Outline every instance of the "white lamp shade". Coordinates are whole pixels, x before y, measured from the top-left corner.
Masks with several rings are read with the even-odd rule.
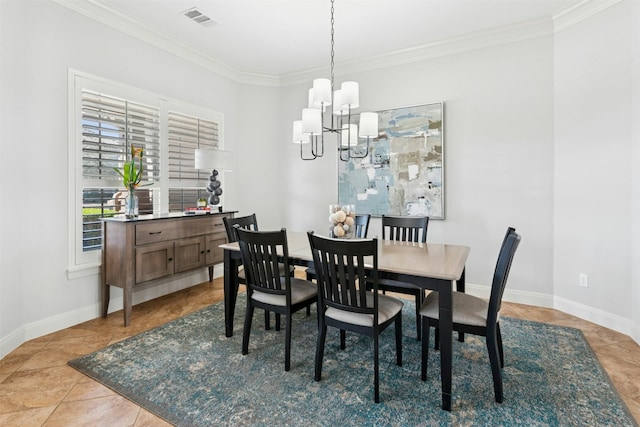
[[[341,101],[343,106],[349,106],[349,108],[354,109],[359,107],[359,86],[357,82],[349,81],[342,83],[341,87],[342,93],[342,99]]]
[[[378,114],[371,112],[365,112],[360,114],[360,130],[359,137],[378,137]]]
[[[232,171],[233,167],[233,157],[232,152],[223,150],[209,149],[195,149],[195,169],[205,170]]]
[[[349,112],[348,108],[343,108],[342,95],[342,91],[343,90],[339,89],[334,92],[333,107],[333,111],[334,115],[345,115]]]
[[[345,147],[355,147],[358,143],[358,128],[356,124],[352,124],[346,125],[346,124],[342,126],[341,139],[341,145]]]
[[[321,110],[313,108],[307,108],[302,110],[302,131],[303,135],[319,135],[322,133],[322,129]]]
[[[326,106],[331,104],[331,80],[324,78],[320,78],[313,81],[313,107],[318,107]]]
[[[297,120],[293,122],[293,143],[302,144],[300,143],[305,143],[309,142],[308,139],[303,136],[302,129],[302,120]]]

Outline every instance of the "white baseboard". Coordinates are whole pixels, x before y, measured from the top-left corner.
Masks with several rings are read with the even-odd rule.
[[[26,341],[82,323],[89,320],[95,319],[101,316],[101,305],[99,301],[91,305],[25,324],[0,339],[0,358],[4,357]],[[190,287],[208,280],[208,272],[205,268],[199,271],[183,275],[177,278],[171,278],[165,282],[161,281],[154,285],[136,290],[133,295],[133,305],[137,304]],[[123,304],[122,290],[118,288],[112,288],[108,312],[111,313],[123,309]],[[223,276],[223,265],[215,265],[214,270],[214,278]]]
[[[599,325],[613,330],[629,336],[640,345],[640,325],[636,323],[631,319],[625,318],[612,313],[608,312],[585,305],[560,297],[554,297],[554,308],[564,312]]]
[[[531,305],[540,307],[553,308],[553,298],[551,295],[527,291],[514,290],[507,288],[503,295],[503,301]],[[480,297],[489,298],[490,292],[490,286],[481,285],[466,283],[465,292]]]
[[[524,304],[541,307],[552,308],[624,334],[629,336],[640,345],[640,325],[629,319],[566,299],[555,296],[527,291],[511,290],[507,288],[503,296],[503,301]],[[488,286],[467,283],[465,291],[470,294],[486,298],[488,298],[490,293],[490,287]]]
[[[24,325],[15,330],[5,336],[0,338],[0,359],[4,358],[8,354],[16,348],[26,341],[24,337],[25,336],[24,329]]]

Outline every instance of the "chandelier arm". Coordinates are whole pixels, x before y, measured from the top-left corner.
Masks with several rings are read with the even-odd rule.
[[[311,160],[315,160],[316,158],[315,156],[309,157],[304,158],[303,153],[302,143],[300,143],[300,156],[301,160],[306,160],[304,161]]]
[[[348,149],[349,153],[348,155],[348,159],[359,159],[366,158],[369,154],[369,143],[370,137],[367,137],[367,145],[366,152],[362,155],[351,155],[351,148]]]

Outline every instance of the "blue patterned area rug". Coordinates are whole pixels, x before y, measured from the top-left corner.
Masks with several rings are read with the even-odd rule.
[[[308,318],[303,310],[294,315],[291,370],[284,372],[284,329],[265,331],[263,313],[256,310],[248,355],[241,355],[244,295],[239,295],[233,338],[224,336],[224,306],[220,303],[69,362],[75,368],[177,426],[257,425],[320,426],[419,426],[453,425],[534,426],[636,426],[635,422],[579,330],[509,318],[501,320],[505,352],[504,384],[505,402],[495,403],[489,362],[483,338],[467,336],[464,343],[453,341],[453,399],[451,413],[442,410],[438,351],[430,351],[428,382],[420,381],[420,343],[415,340],[415,321],[413,303],[407,300],[404,307],[403,367],[396,366],[393,327],[388,328],[380,338],[380,404],[373,403],[372,339],[348,333],[346,350],[339,351],[339,333],[329,328],[321,382],[313,381],[316,336],[315,307]]]

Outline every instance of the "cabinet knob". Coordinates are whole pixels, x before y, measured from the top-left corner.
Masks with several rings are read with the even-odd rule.
[[[173,258],[169,258],[168,260],[169,262],[173,261]]]

